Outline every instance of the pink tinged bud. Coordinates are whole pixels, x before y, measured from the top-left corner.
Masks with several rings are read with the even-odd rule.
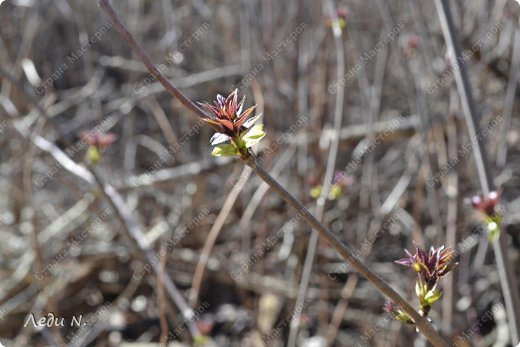
[[[471,199],[471,203],[474,208],[480,211],[490,217],[496,215],[496,208],[499,202],[500,198],[500,194],[496,191],[492,191],[487,196],[481,195],[473,196]]]

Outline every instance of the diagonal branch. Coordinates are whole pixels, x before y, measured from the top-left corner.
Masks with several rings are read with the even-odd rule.
[[[253,169],[256,174],[291,207],[296,210],[301,217],[324,239],[335,248],[338,253],[358,272],[383,294],[398,305],[407,313],[411,316],[420,332],[435,346],[449,346],[437,332],[436,332],[426,318],[422,317],[412,306],[393,289],[376,273],[366,265],[331,231],[324,226],[315,216],[310,213],[306,207],[283,187],[259,165],[255,156],[251,153],[248,157],[244,158],[244,162]]]
[[[127,44],[131,47],[133,51],[141,60],[152,75],[162,84],[166,91],[179,100],[184,106],[195,114],[198,118],[207,118],[205,113],[181,91],[170,82],[153,63],[148,55],[138,43],[122,22],[112,7],[107,0],[100,0],[99,5],[108,15],[112,23]]]
[[[304,205],[286,190],[268,173],[262,168],[253,154],[250,151],[247,156],[240,158],[290,206],[295,209],[318,234],[331,244],[345,260],[347,260],[351,266],[369,281],[383,294],[393,301],[411,316],[419,330],[435,347],[449,347],[445,340],[437,333],[429,322],[423,317],[403,298],[394,290],[376,273],[367,266],[358,258],[354,254],[349,248],[345,246],[337,236],[322,224],[306,209]],[[180,102],[199,117],[205,117],[204,113],[189,99],[166,79],[158,69],[153,65],[148,56],[128,31],[108,2],[108,0],[99,0],[100,6],[106,11],[114,25],[124,39],[141,59],[152,75],[154,75],[172,95],[178,98]]]

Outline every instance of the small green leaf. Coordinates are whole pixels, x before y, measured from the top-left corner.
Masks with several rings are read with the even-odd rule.
[[[241,136],[243,141],[245,142],[245,148],[249,148],[251,147],[260,141],[266,134],[263,130],[263,124],[259,124],[254,126],[249,130],[249,131]]]
[[[488,217],[485,218],[484,221],[488,230],[489,242],[493,242],[499,238],[500,234],[500,224],[502,219],[500,215],[496,214],[496,215]]]
[[[489,233],[489,241],[492,242],[493,242],[499,238],[500,234],[500,228],[496,223],[492,222],[487,224],[488,229]]]
[[[88,148],[87,155],[88,159],[92,164],[96,164],[101,160],[102,156],[102,155],[98,147],[94,146],[89,146]]]
[[[196,335],[193,339],[194,345],[199,346],[204,346],[208,344],[209,341],[210,343],[210,339],[208,336],[200,335]]]
[[[415,289],[416,293],[417,296],[420,300],[426,296],[427,292],[427,284],[420,278],[419,278],[416,283]]]
[[[430,290],[425,296],[424,301],[427,305],[431,305],[439,299],[442,295],[442,291],[438,290]]]
[[[234,156],[239,155],[239,154],[236,147],[232,144],[223,144],[216,146],[213,150],[211,154],[215,156]]]
[[[339,198],[341,196],[342,192],[342,188],[338,185],[335,184],[331,186],[328,197],[329,200],[335,200]]]
[[[398,320],[403,322],[407,324],[414,324],[413,320],[412,319],[409,315],[404,312],[400,310],[398,310],[394,312],[394,317]]]

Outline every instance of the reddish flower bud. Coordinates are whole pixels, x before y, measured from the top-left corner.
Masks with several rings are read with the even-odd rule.
[[[211,153],[216,156],[233,156],[237,155],[243,157],[247,156],[249,148],[260,141],[266,135],[261,124],[254,126],[252,125],[262,116],[260,114],[248,119],[257,105],[255,105],[242,112],[243,105],[245,101],[245,96],[239,103],[236,89],[226,98],[219,94],[216,101],[212,105],[207,103],[199,103],[200,106],[212,113],[212,115],[203,119],[206,122],[215,125],[220,126],[221,132],[215,133],[209,143],[217,147]]]
[[[349,11],[348,7],[338,7],[337,10],[337,16],[344,19],[349,15]]]
[[[479,210],[489,217],[493,216],[497,213],[496,208],[498,204],[500,197],[496,191],[491,191],[488,196],[481,195],[473,196],[471,199],[471,203],[474,208]]]
[[[100,149],[105,149],[117,140],[118,136],[112,133],[101,133],[95,129],[91,131],[84,131],[80,133],[81,138],[87,145],[96,147]]]
[[[420,279],[425,283],[427,290],[431,290],[435,288],[440,278],[444,276],[455,268],[458,263],[451,262],[455,256],[455,250],[450,247],[445,248],[444,246],[437,248],[431,247],[429,253],[427,253],[416,244],[416,253],[412,254],[407,250],[405,250],[407,257],[396,261],[399,264],[412,267],[419,275]]]

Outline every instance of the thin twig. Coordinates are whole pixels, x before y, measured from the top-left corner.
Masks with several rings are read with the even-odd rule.
[[[506,95],[504,100],[503,123],[500,131],[498,151],[497,152],[497,165],[499,169],[503,169],[505,167],[507,160],[507,133],[511,127],[512,116],[517,88],[517,83],[520,79],[520,17],[519,17],[513,38],[514,43],[511,61],[511,67],[506,91]]]
[[[454,247],[456,246],[458,205],[459,180],[456,170],[448,176],[448,186],[446,190],[448,197],[448,202],[446,221],[446,245]],[[451,333],[453,316],[454,288],[454,276],[451,272],[445,279],[443,288],[442,311],[442,325],[444,333],[447,335]],[[452,125],[447,127],[448,149],[448,156],[450,159],[455,157],[457,152],[457,129],[455,125]]]
[[[195,114],[198,118],[207,118],[206,114],[193,102],[183,93],[171,83],[169,81],[153,63],[147,54],[137,42],[121,21],[119,17],[107,0],[100,0],[99,3],[100,7],[106,12],[115,28],[120,34],[126,43],[131,47],[134,52],[141,60],[149,71],[163,86],[169,93],[180,101],[184,106]]]
[[[164,291],[164,278],[165,268],[167,260],[167,250],[165,244],[161,245],[160,258],[160,266],[159,271],[157,275],[157,302],[159,314],[160,326],[161,331],[160,336],[160,346],[166,347],[167,345],[169,333],[167,320],[166,315],[166,311],[167,303]]]
[[[240,193],[243,189],[252,171],[247,167],[244,168],[239,176],[239,179],[228,195],[221,210],[216,219],[206,239],[194,272],[189,301],[191,307],[194,308],[197,304],[198,296],[202,282],[204,271],[212,249],[224,225],[224,224]]]
[[[262,182],[253,194],[246,207],[238,224],[238,229],[241,234],[246,233],[249,225],[254,214],[263,198],[269,187],[265,182]],[[282,154],[274,165],[270,173],[274,178],[278,178],[281,172],[290,162],[290,158],[294,156],[295,148],[292,146]]]
[[[170,146],[173,147],[178,143],[178,139],[170,123],[166,114],[159,103],[154,97],[151,97],[143,100],[144,105],[151,111],[157,122],[165,138]]]
[[[27,205],[31,205],[33,199],[32,178],[32,167],[34,160],[34,156],[37,148],[34,142],[29,142],[29,147],[26,154],[26,160],[23,169],[23,175],[24,198],[26,201]],[[31,208],[30,218],[31,220],[31,241],[34,254],[35,268],[39,269],[43,268],[43,255],[38,236],[40,235],[36,223],[36,212]],[[39,279],[39,283],[44,296],[46,296],[47,300],[46,307],[49,313],[59,316],[60,313],[59,308],[52,296],[46,276],[43,276]],[[50,329],[56,343],[62,344],[66,343],[59,328],[53,325]],[[43,117],[38,123],[31,137],[33,138],[38,135],[38,133],[42,131],[46,120]]]
[[[325,174],[323,178],[321,194],[316,203],[316,208],[315,215],[318,220],[322,220],[327,199],[334,174],[339,144],[339,135],[342,124],[342,119],[344,103],[344,84],[338,85],[335,103],[334,120],[334,125],[335,133],[330,144],[327,161]],[[336,79],[340,81],[345,72],[345,64],[344,49],[342,39],[342,31],[337,16],[335,7],[332,0],[325,0],[325,6],[332,22],[332,32],[334,40],[336,53]],[[319,239],[317,232],[312,232],[307,249],[303,270],[298,291],[298,295],[295,304],[295,308],[302,307],[305,301],[306,296]],[[296,345],[298,329],[303,310],[295,310],[291,319],[289,337],[287,347],[293,347]]]

